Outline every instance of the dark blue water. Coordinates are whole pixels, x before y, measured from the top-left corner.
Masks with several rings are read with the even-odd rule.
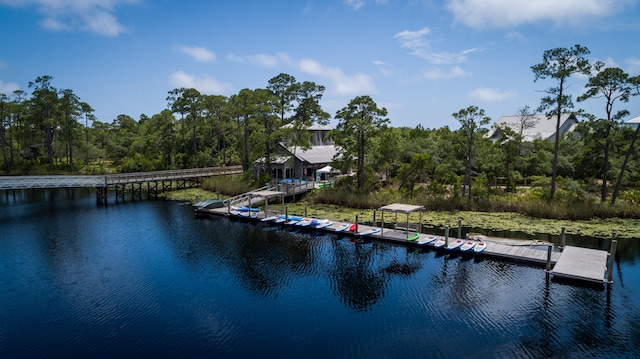
[[[540,357],[640,357],[640,265],[636,257],[622,254],[617,262],[613,285],[608,289],[547,281],[543,268],[499,261],[452,256],[382,243],[353,244],[348,238],[295,232],[238,222],[224,218],[195,218],[190,207],[174,202],[148,201],[98,207],[90,191],[0,193],[0,355],[7,358],[62,357],[66,358],[123,357],[399,358],[416,357],[471,358]]]

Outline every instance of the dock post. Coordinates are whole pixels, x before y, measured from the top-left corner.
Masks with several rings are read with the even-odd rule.
[[[457,221],[458,227],[458,237],[456,238],[462,239],[462,223],[461,219],[458,219],[458,223]]]
[[[216,199],[219,200],[220,199],[220,195],[219,192],[216,192]]]
[[[445,225],[445,247],[448,247],[449,228],[448,224],[446,227]]]
[[[288,210],[288,204],[285,208],[285,223],[289,221]]]
[[[611,247],[609,255],[609,261],[607,267],[607,283],[612,283],[613,269],[614,264],[615,260],[616,247],[617,247],[616,233],[612,231],[612,240]]]
[[[373,226],[376,226],[376,209],[374,209],[373,212]]]
[[[356,213],[355,220],[355,229],[354,233],[356,233],[357,235],[358,231],[358,217],[359,217]]]
[[[546,268],[546,273],[549,274],[551,270],[551,259],[552,249],[552,245],[548,245],[547,253]]]
[[[559,249],[562,250],[566,245],[566,241],[565,228],[563,225],[561,228],[561,243]]]
[[[307,217],[307,203],[305,200],[304,205],[304,217]]]

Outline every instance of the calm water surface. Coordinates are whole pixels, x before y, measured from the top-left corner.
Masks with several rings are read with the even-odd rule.
[[[547,281],[543,268],[487,259],[470,258],[379,243],[354,244],[346,236],[318,235],[244,223],[222,218],[195,218],[191,208],[175,202],[147,201],[97,207],[92,193],[85,191],[30,192],[0,193],[0,353],[7,358],[53,357],[216,357],[395,358],[418,357],[466,358],[545,357],[601,358],[640,357],[640,265],[636,254],[625,253],[623,240],[611,289],[604,289]]]

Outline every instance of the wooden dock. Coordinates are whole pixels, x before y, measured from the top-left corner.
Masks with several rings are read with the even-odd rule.
[[[529,241],[531,242],[504,238],[485,237],[483,241],[486,245],[485,250],[480,253],[468,252],[464,254],[485,256],[539,265],[554,265],[550,273],[555,277],[597,283],[607,283],[605,276],[607,268],[607,260],[609,256],[607,251],[570,246],[566,246],[563,251],[551,251],[549,258],[549,244],[545,242]],[[336,229],[347,223],[335,221],[333,225],[320,229],[316,229],[312,227],[299,227],[311,230],[389,242],[409,246],[445,251],[445,249],[435,249],[433,243],[419,244],[420,240],[431,235],[422,233],[415,241],[407,241],[407,231],[385,228],[380,232],[365,236],[360,236],[356,233],[349,231],[335,232]],[[229,216],[228,208],[219,208],[215,209],[197,209],[196,212],[210,214]],[[255,218],[247,217],[230,216],[230,217],[254,221],[258,221],[266,216],[264,212],[259,212]],[[375,227],[358,223],[358,233]],[[449,237],[448,241],[455,241],[459,238]]]
[[[559,277],[599,283],[605,282],[605,274],[607,270],[607,264],[608,254],[606,251],[570,246],[564,248],[561,256],[551,272],[555,276]]]

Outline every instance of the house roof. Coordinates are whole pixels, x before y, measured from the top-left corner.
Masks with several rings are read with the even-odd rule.
[[[533,114],[534,127],[523,129],[523,141],[532,141],[537,138],[540,138],[546,140],[554,140],[556,135],[556,117],[549,118],[544,114]],[[502,116],[495,124],[494,128],[485,136],[495,141],[502,137],[502,131],[496,127],[499,125],[506,125],[516,131],[519,127],[521,116],[516,115],[512,116]],[[574,114],[562,114],[560,121],[560,134],[562,135],[575,130],[579,122]]]
[[[625,122],[625,123],[630,124],[635,124],[640,123],[640,116],[636,116],[638,117],[635,117]]]
[[[313,146],[306,150],[298,147],[294,152],[294,147],[287,148],[292,155],[295,151],[295,157],[302,161],[305,161],[311,164],[320,164],[333,162],[332,161],[337,152],[337,147],[332,145],[325,146]]]

